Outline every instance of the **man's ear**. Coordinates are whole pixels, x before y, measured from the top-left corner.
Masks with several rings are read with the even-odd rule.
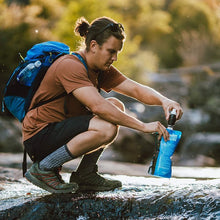
[[[90,51],[93,53],[95,53],[98,47],[98,43],[94,40],[93,39],[90,43]]]

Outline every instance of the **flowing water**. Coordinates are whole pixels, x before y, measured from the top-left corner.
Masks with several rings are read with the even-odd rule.
[[[204,175],[199,178],[173,178],[169,179],[152,177],[139,177],[120,175],[113,176],[109,175],[104,176],[120,180],[123,184],[123,187],[110,192],[65,194],[61,195],[52,195],[34,186],[23,178],[13,183],[7,182],[2,186],[4,190],[0,191],[0,219],[48,219],[76,219],[80,220],[85,219],[177,219],[215,219],[220,220],[220,178],[218,178],[219,173],[219,169],[209,168],[209,174]],[[216,173],[217,178],[207,179],[207,175],[212,176]],[[63,176],[66,181],[69,177],[69,174],[65,173]]]

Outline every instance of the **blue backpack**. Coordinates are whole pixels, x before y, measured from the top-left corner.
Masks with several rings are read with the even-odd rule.
[[[22,62],[18,66],[13,72],[8,81],[4,90],[2,105],[2,111],[4,112],[7,110],[16,118],[21,122],[22,122],[25,116],[28,111],[33,97],[45,75],[48,69],[52,64],[55,60],[62,56],[67,54],[71,54],[77,56],[79,60],[83,63],[86,69],[88,75],[88,69],[86,64],[81,55],[75,53],[71,53],[69,47],[63,43],[53,41],[49,41],[34,45],[31,49],[27,51],[27,54],[25,58],[22,57]],[[32,72],[29,73],[33,74],[33,81],[29,86],[22,84],[19,80],[19,75],[29,64],[33,65],[36,61],[40,61],[41,65]],[[36,104],[32,109],[62,97],[66,95],[66,91],[64,93],[45,101]],[[26,155],[26,151],[24,148],[23,165],[23,177],[27,169]]]
[[[45,74],[54,61],[63,55],[68,54],[72,54],[78,57],[79,59],[84,65],[88,73],[87,65],[83,59],[79,54],[70,52],[70,48],[66,45],[64,43],[52,41],[48,41],[34,45],[31,49],[27,51],[27,55],[26,56],[19,65],[13,72],[6,85],[3,95],[2,111],[5,112],[5,108],[16,118],[21,122],[22,122],[25,116],[28,111],[33,97],[45,75]],[[24,68],[29,64],[32,64],[39,60],[41,64],[38,68],[35,68],[33,78],[33,82],[29,86],[21,84],[18,79],[19,75]],[[42,102],[38,103],[32,109],[62,97],[66,95],[66,92],[58,96]]]

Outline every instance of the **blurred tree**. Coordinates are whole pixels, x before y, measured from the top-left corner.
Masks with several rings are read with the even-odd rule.
[[[57,23],[54,29],[53,33],[59,37],[59,38],[70,46],[72,50],[76,50],[76,49],[80,44],[79,42],[81,38],[77,36],[75,36],[74,31],[74,26],[77,19],[81,17],[85,17],[88,21],[91,21],[97,17],[104,16],[110,16],[112,15],[108,9],[107,10],[107,5],[105,1],[93,0],[81,0],[80,2],[76,1],[71,1],[67,4],[63,13],[60,19]]]
[[[134,1],[130,0],[124,0],[122,1],[109,1],[110,8],[116,13],[121,14],[122,18],[125,22],[128,29],[128,33],[131,42],[135,39],[139,38],[139,43],[138,48],[139,52],[141,51],[140,55],[137,56],[136,52],[134,52],[133,57],[135,63],[139,65],[135,67],[143,72],[144,70],[157,71],[160,63],[159,55],[157,52],[157,47],[165,46],[161,39],[165,39],[163,37],[172,32],[172,29],[170,25],[171,17],[168,12],[163,10],[164,5],[164,1],[160,0],[156,1],[151,0],[147,1],[143,0]],[[140,79],[141,77],[135,77]],[[133,74],[132,77],[135,75],[137,74]]]
[[[5,2],[9,5],[13,3],[15,3],[19,5],[26,5],[30,4],[30,0],[6,0]]]
[[[217,13],[219,7],[213,7],[213,4],[209,4],[212,1],[204,0],[197,1],[193,0],[187,0],[183,1],[179,0],[160,0],[156,1],[150,0],[147,1],[143,0],[134,1],[130,0],[125,0],[121,1],[111,1],[109,4],[111,9],[117,13],[121,14],[129,29],[130,30],[131,40],[137,36],[140,36],[140,49],[157,55],[159,60],[159,66],[165,68],[175,67],[183,65],[196,65],[205,62],[210,62],[219,57],[219,51],[214,48],[219,48],[219,35],[217,30],[219,30],[219,17]],[[188,59],[193,56],[192,52],[197,59]]]
[[[217,23],[217,17],[213,11],[205,2],[201,1],[187,0],[183,1],[179,0],[174,0],[170,5],[168,9],[171,16],[171,22],[170,24],[173,30],[173,33],[167,35],[167,47],[173,49],[173,53],[170,53],[167,57],[166,51],[160,55],[161,62],[168,67],[173,67],[181,65],[196,65],[201,64],[205,62],[210,62],[213,58],[214,47],[217,46],[213,40],[215,27]],[[197,57],[196,61],[195,59],[190,61],[188,57],[193,57]],[[158,51],[160,54],[160,47]]]
[[[122,72],[136,80],[142,80],[142,73],[147,70],[156,72],[159,67],[176,67],[182,65],[189,65],[200,64],[203,62],[212,62],[220,58],[220,39],[219,32],[220,22],[218,14],[220,9],[210,0],[187,0],[183,1],[179,0],[136,0],[138,1],[128,0],[114,1],[108,0],[104,1],[98,0],[84,0],[78,1],[52,0],[48,1],[40,0],[0,0],[0,38],[1,46],[0,57],[1,89],[12,70],[18,63],[19,59],[18,52],[21,52],[25,56],[26,51],[35,43],[47,40],[58,40],[69,44],[72,50],[76,50],[80,44],[81,39],[73,34],[75,21],[79,18],[83,16],[90,22],[94,19],[101,16],[108,16],[113,18],[124,25],[127,36],[123,50],[119,55],[119,59],[115,64]]]
[[[0,0],[0,44],[1,48],[0,57],[0,66],[1,80],[0,87],[1,93],[0,100],[2,97],[2,92],[6,82],[13,70],[18,64],[21,60],[19,57],[19,51],[24,57],[26,54],[26,52],[33,44],[50,39],[57,39],[52,33],[50,29],[58,18],[60,11],[61,5],[59,1],[55,0],[49,1],[49,2],[41,0],[32,0],[30,5],[26,5],[24,6],[13,3],[8,5],[2,0]]]

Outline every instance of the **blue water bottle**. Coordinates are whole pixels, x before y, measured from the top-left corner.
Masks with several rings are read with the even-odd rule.
[[[21,83],[20,84],[27,86],[31,86],[31,85],[35,78],[39,70],[38,70],[41,65],[41,63],[39,60],[33,63],[30,63],[19,73],[17,77],[17,81]]]
[[[168,122],[168,126],[167,131],[168,131],[170,136],[168,141],[165,141],[163,137],[162,138],[159,142],[157,138],[156,141],[156,151],[149,167],[148,173],[152,175],[161,177],[170,178],[172,174],[172,162],[171,158],[180,140],[182,133],[182,132],[174,130],[173,129],[174,124],[175,126],[176,116],[176,111],[177,110],[173,109],[170,114]]]

